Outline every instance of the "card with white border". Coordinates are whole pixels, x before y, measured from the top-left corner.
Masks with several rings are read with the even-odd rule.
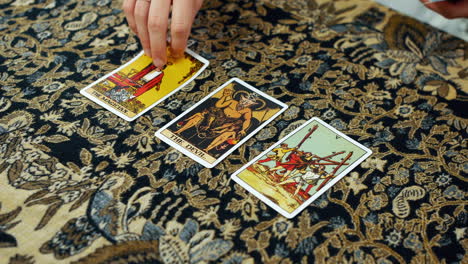
[[[132,121],[146,112],[182,88],[191,81],[195,79],[210,64],[207,60],[187,48],[182,58],[172,58],[169,53],[167,64],[161,71],[157,71],[156,67],[152,64],[152,59],[142,52],[134,58],[117,69],[97,80],[80,91],[86,97],[127,121]]]
[[[157,137],[207,168],[212,168],[288,108],[287,105],[264,93],[243,81],[234,77],[221,86],[156,132]]]
[[[318,118],[314,117],[306,122],[242,167],[231,176],[233,180],[285,217],[292,218],[300,212],[358,165],[371,155],[372,151],[339,131]]]

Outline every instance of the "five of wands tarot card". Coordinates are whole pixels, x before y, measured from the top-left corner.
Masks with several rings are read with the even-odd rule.
[[[308,121],[259,155],[232,175],[232,179],[284,216],[291,219],[369,156],[372,152],[367,148],[335,129],[318,118],[313,118]]]

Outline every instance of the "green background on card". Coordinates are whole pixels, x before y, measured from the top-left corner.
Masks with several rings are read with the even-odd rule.
[[[314,120],[302,129],[291,136],[284,141],[290,147],[296,147],[309,131],[309,129],[318,124],[318,127],[309,138],[302,145],[299,150],[312,153],[321,157],[330,155],[334,152],[346,151],[344,153],[331,158],[335,161],[340,161],[345,158],[347,154],[352,150],[353,154],[347,162],[349,165],[342,166],[335,174],[336,176],[343,171],[363,156],[366,152],[356,145],[335,133],[334,131],[318,122]],[[325,170],[328,172],[332,172],[336,165],[328,165]],[[275,166],[273,161],[262,164],[264,164],[273,167]],[[264,155],[261,159],[267,158]],[[271,154],[271,151],[267,154],[267,155]],[[280,146],[278,144],[275,148]]]

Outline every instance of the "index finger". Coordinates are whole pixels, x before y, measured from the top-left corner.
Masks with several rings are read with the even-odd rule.
[[[148,22],[148,28],[150,41],[151,51],[152,56],[154,65],[161,70],[166,63],[167,59],[166,41],[167,41],[168,20],[170,7],[170,0],[161,0],[159,1],[152,1],[150,8]]]

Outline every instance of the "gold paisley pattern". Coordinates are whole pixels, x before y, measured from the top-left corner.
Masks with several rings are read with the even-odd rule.
[[[467,216],[466,187],[468,168],[467,129],[468,48],[465,42],[366,0],[353,1],[305,0],[300,1],[272,0],[255,1],[219,0],[206,1],[195,22],[192,33],[193,50],[210,60],[210,66],[196,80],[132,123],[125,122],[79,94],[79,90],[136,55],[141,48],[127,27],[118,0],[0,0],[0,256],[11,263],[460,263],[467,259]],[[245,190],[228,179],[231,174],[266,148],[315,115],[373,150],[374,154],[293,219],[285,219]],[[231,77],[239,77],[290,106],[285,112],[213,169],[207,169],[156,139],[153,133]]]

